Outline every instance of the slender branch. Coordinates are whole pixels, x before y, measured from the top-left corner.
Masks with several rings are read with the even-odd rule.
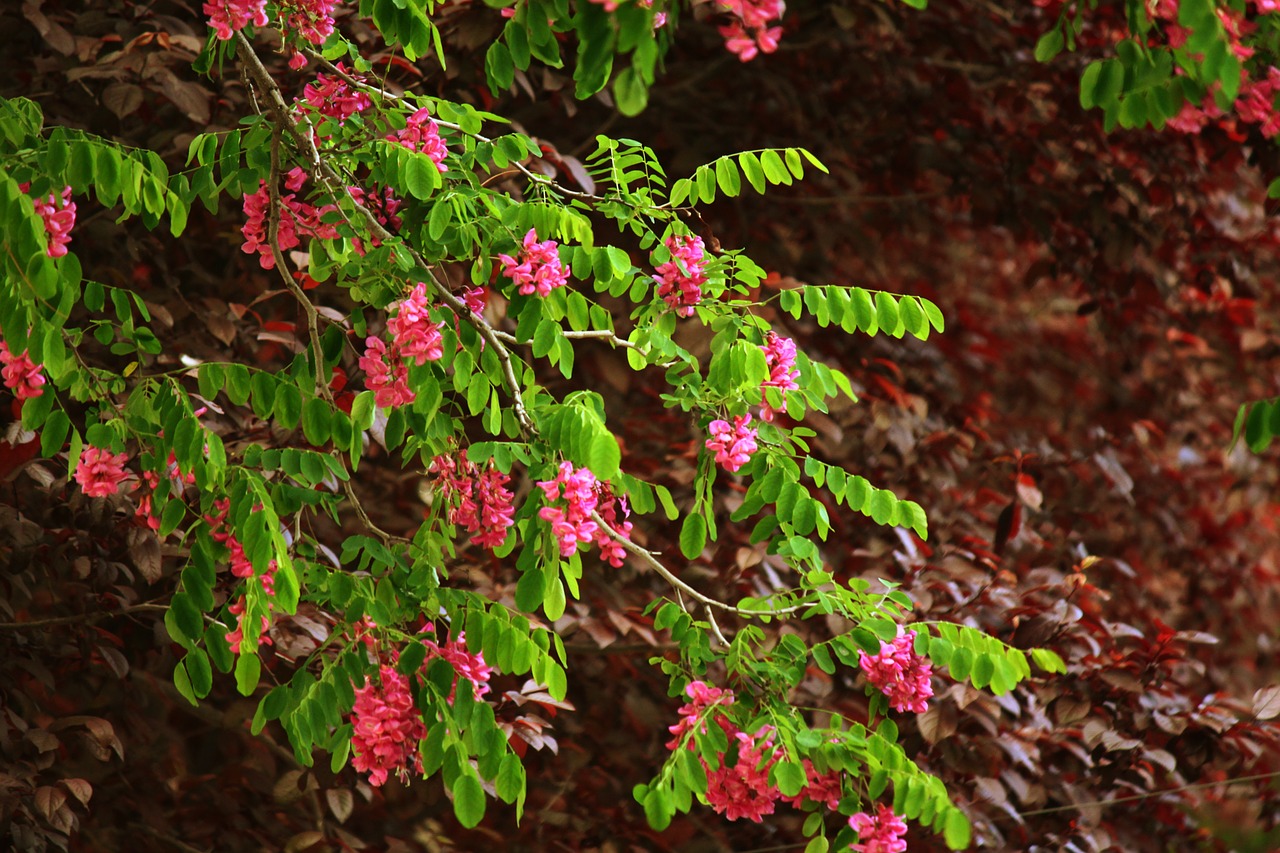
[[[613,528],[599,513],[593,511],[591,517],[602,530],[615,540],[628,552],[637,557],[666,580],[679,592],[683,593],[708,608],[715,608],[744,617],[768,616],[773,617],[787,615],[803,609],[807,605],[803,604],[768,610],[746,610],[704,595],[674,574],[671,570],[661,563],[653,553],[636,544]],[[718,636],[723,642],[723,634]]]
[[[117,610],[85,614],[79,614],[26,621],[12,622],[0,622],[0,630],[19,631],[30,629],[36,629],[67,624],[88,624],[110,618],[144,612],[167,612],[168,606],[159,604],[148,603],[134,605]]]

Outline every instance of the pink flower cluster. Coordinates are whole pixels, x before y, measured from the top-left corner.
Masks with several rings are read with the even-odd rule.
[[[461,526],[473,536],[470,542],[492,549],[502,545],[513,522],[513,493],[505,487],[511,477],[491,466],[481,473],[465,456],[438,455],[432,461],[428,470],[440,478],[441,498],[447,502],[459,501],[449,515],[450,523]]]
[[[797,351],[795,343],[792,339],[781,337],[770,331],[763,349],[770,372],[770,378],[762,382],[762,388],[776,388],[782,393],[800,388],[795,380],[799,377],[799,371],[794,368]],[[767,422],[773,422],[776,413],[786,414],[785,396],[780,406],[775,410],[765,398],[762,404],[761,419]]]
[[[875,816],[860,812],[850,817],[849,826],[858,834],[859,842],[851,846],[851,850],[860,853],[904,853],[907,849],[906,841],[902,838],[906,833],[908,828],[903,819],[895,814],[891,807],[881,804],[878,808]]]
[[[664,242],[672,255],[671,259],[657,266],[655,280],[659,284],[658,295],[682,317],[688,317],[694,314],[694,308],[702,299],[701,287],[707,283],[705,271],[705,253],[703,241],[698,237],[690,235],[672,235]]]
[[[429,640],[422,641],[427,648],[426,663],[438,657],[445,659],[453,668],[458,673],[447,700],[451,705],[456,694],[457,678],[464,678],[473,685],[472,696],[478,700],[490,691],[489,683],[494,669],[485,663],[482,651],[472,654],[465,645],[465,632],[459,632],[458,637],[441,645]]]
[[[718,6],[736,17],[729,25],[720,27],[719,31],[726,41],[726,48],[739,57],[742,62],[749,62],[761,52],[768,54],[775,52],[782,34],[781,26],[768,26],[773,20],[780,20],[785,11],[785,3],[781,0],[717,0]]]
[[[321,216],[335,209],[332,204],[318,208],[295,197],[307,180],[307,172],[296,166],[285,177],[285,186],[290,192],[280,196],[277,244],[282,253],[300,246],[303,237],[312,236],[322,239],[335,239],[339,236],[335,227],[322,221]],[[261,269],[274,269],[275,262],[270,242],[270,193],[265,181],[260,181],[259,191],[244,196],[242,206],[246,220],[241,230],[245,240],[241,250],[246,253],[258,252]]]
[[[215,501],[213,514],[204,516],[211,529],[211,537],[216,541],[225,545],[229,551],[228,561],[231,572],[236,578],[247,579],[255,577],[255,570],[241,543],[226,526],[230,505],[228,498]],[[228,608],[231,613],[237,616],[237,627],[226,635],[226,639],[233,653],[240,654],[244,642],[243,619],[247,606],[246,596],[242,594],[236,603]],[[262,575],[258,576],[264,592],[268,596],[274,596],[274,575],[278,565],[273,558]],[[268,645],[274,644],[267,633],[270,626],[270,619],[264,615],[261,619],[258,642]]]
[[[153,514],[153,492],[159,485],[160,477],[154,470],[143,470],[142,479],[150,491],[137,499],[136,516],[143,519],[149,528],[154,531],[159,529],[162,520]],[[167,463],[166,475],[170,481],[171,486],[170,490],[171,494],[180,494],[186,486],[195,483],[195,472],[191,471],[184,475],[177,464],[175,452],[170,451]]]
[[[427,155],[435,164],[437,169],[442,173],[448,171],[444,161],[447,155],[447,149],[439,134],[438,124],[431,118],[428,108],[420,108],[409,117],[405,128],[386,136],[387,141],[396,141],[413,151]]]
[[[377,406],[390,407],[411,404],[417,397],[408,384],[408,368],[405,359],[410,359],[419,365],[438,360],[443,356],[443,340],[439,325],[431,320],[425,283],[419,282],[406,298],[393,306],[397,313],[388,322],[388,331],[392,338],[390,346],[376,336],[366,338],[366,352],[359,360],[359,365],[366,373],[366,383],[369,389],[374,391]]]
[[[333,33],[335,25],[333,11],[339,0],[281,0],[280,11],[284,27],[297,33],[305,40],[315,45],[321,45]]]
[[[74,476],[84,493],[91,497],[103,497],[115,494],[119,491],[120,483],[128,477],[124,467],[128,457],[124,454],[113,454],[107,450],[90,446],[83,450]]]
[[[735,417],[732,427],[728,422],[718,419],[711,422],[708,427],[712,437],[705,441],[705,447],[715,453],[715,462],[731,472],[736,472],[750,461],[752,454],[759,448],[756,442],[757,430],[748,426],[751,420],[750,414]]]
[[[76,217],[76,205],[72,199],[72,189],[67,185],[60,194],[51,194],[44,198],[34,198],[33,202],[35,210],[42,218],[48,241],[46,253],[49,257],[56,258],[65,256],[70,239],[70,232],[74,226]],[[20,188],[24,193],[29,189],[30,183],[21,183]]]
[[[404,203],[389,186],[380,193],[375,189],[369,192],[358,186],[348,186],[348,192],[352,199],[369,211],[380,224],[389,231],[394,233],[400,229],[403,220],[397,213]],[[366,253],[360,237],[354,240],[355,251],[362,256]],[[381,240],[375,235],[370,237],[372,246],[376,248],[381,245]]]
[[[567,506],[545,506],[538,511],[539,517],[551,523],[553,532],[557,539],[562,557],[568,557],[576,553],[579,543],[595,542],[601,551],[602,558],[615,567],[620,567],[625,559],[626,551],[589,516],[598,509],[601,517],[615,530],[624,537],[628,537],[633,525],[625,519],[629,512],[624,501],[615,500],[607,484],[600,484],[587,468],[576,469],[569,461],[561,462],[555,480],[537,482],[549,503],[563,499]],[[620,503],[624,520],[619,520],[616,509]]]
[[[690,733],[705,734],[710,723],[718,724],[730,739],[732,749],[736,745],[736,761],[726,762],[723,754],[715,770],[699,757],[708,776],[707,801],[715,811],[733,820],[744,818],[760,823],[765,815],[773,814],[777,801],[786,801],[800,808],[807,799],[835,810],[842,795],[843,782],[839,771],[817,772],[809,760],[803,760],[808,782],[795,797],[785,797],[768,779],[770,771],[780,758],[774,751],[773,727],[766,726],[752,736],[742,732],[729,719],[726,712],[733,705],[734,696],[731,690],[713,687],[699,680],[690,683],[685,689],[690,701],[678,709],[679,721],[668,729],[674,737],[666,744],[668,749],[675,750],[683,743],[686,748],[697,749]]]
[[[321,114],[334,119],[341,123],[352,115],[372,107],[372,102],[368,95],[361,90],[353,90],[345,79],[335,74],[331,76],[320,73],[315,81],[304,86],[304,100],[312,108]],[[347,73],[343,63],[338,63],[335,67],[340,71]],[[347,74],[358,80],[358,76]]]
[[[19,401],[39,397],[43,392],[42,386],[46,383],[46,377],[41,374],[41,368],[33,362],[26,350],[16,355],[12,353],[4,343],[0,340],[0,364],[4,365],[0,372],[4,386],[10,390]]]
[[[376,685],[366,678],[365,685],[355,690],[356,698],[351,718],[354,731],[352,737],[352,764],[358,772],[369,772],[370,785],[378,786],[384,785],[391,772],[405,778],[410,771],[422,772],[418,744],[426,735],[426,728],[413,702],[407,677],[385,664],[380,670],[380,684]]]
[[[203,5],[203,12],[208,18],[209,26],[213,28],[218,39],[225,41],[231,39],[234,31],[241,29],[250,24],[261,27],[269,24],[265,9],[266,0],[206,0]]]
[[[519,293],[526,296],[535,293],[543,297],[548,296],[552,289],[565,286],[568,280],[568,272],[557,253],[558,244],[552,240],[538,242],[535,230],[531,228],[524,237],[519,261],[509,255],[499,253],[498,258],[503,265],[502,274],[517,284]]]
[[[910,711],[923,714],[927,708],[927,700],[933,696],[931,664],[913,650],[916,633],[913,629],[895,638],[891,643],[881,643],[880,653],[869,655],[861,650],[859,654],[859,663],[870,683],[889,697],[891,709],[901,712]]]

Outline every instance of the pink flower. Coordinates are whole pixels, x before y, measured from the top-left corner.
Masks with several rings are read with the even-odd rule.
[[[300,52],[295,52],[290,58],[287,65],[293,70],[300,70],[306,67],[308,60],[306,56]]]
[[[206,0],[203,5],[203,12],[208,18],[209,26],[214,29],[219,40],[229,40],[235,31],[243,28],[251,23],[259,27],[268,25],[268,18],[265,11],[266,0]]]
[[[341,123],[354,114],[372,107],[372,100],[361,90],[352,90],[346,80],[337,75],[330,76],[320,73],[313,83],[308,83],[304,88],[304,98],[307,104],[321,114],[335,119]],[[347,73],[343,63],[338,63],[335,67],[340,71]]]
[[[10,390],[19,401],[40,396],[43,392],[42,387],[46,382],[46,378],[41,373],[41,368],[33,362],[26,350],[16,355],[12,353],[4,343],[0,340],[0,361],[4,366],[0,371],[4,386]]]
[[[428,108],[420,108],[409,117],[405,128],[385,137],[390,141],[396,141],[413,151],[425,154],[435,163],[437,169],[442,173],[448,171],[444,161],[447,155],[447,148],[439,135],[438,124],[431,118]]]
[[[410,404],[416,399],[416,395],[408,384],[408,368],[395,346],[389,350],[384,342],[376,336],[368,336],[366,340],[366,352],[358,361],[361,369],[366,372],[366,386],[375,392],[375,401],[378,406],[386,408]]]
[[[731,767],[722,755],[719,767],[713,770],[707,767],[708,785],[706,799],[713,810],[731,820],[745,818],[760,824],[763,817],[773,813],[781,793],[768,779],[770,770],[780,758],[776,753],[766,759],[766,754],[773,746],[773,728],[766,726],[753,737],[741,731],[732,734],[731,741],[737,740],[737,760]]]
[[[502,545],[506,538],[507,531],[514,523],[513,493],[505,487],[511,478],[492,467],[482,473],[463,455],[456,460],[447,454],[433,458],[429,470],[440,478],[441,494],[444,501],[460,501],[450,514],[450,522],[474,534],[470,542],[493,549]]]
[[[705,447],[715,453],[715,461],[731,472],[736,472],[751,460],[751,456],[758,448],[756,441],[757,429],[747,427],[752,417],[748,414],[735,417],[733,426],[723,420],[713,420],[708,427],[712,437],[705,441]]]
[[[425,283],[419,282],[407,297],[395,305],[397,314],[388,321],[388,329],[393,339],[392,347],[399,357],[411,358],[419,365],[440,359],[443,354],[443,340],[439,325],[431,321]]]
[[[35,211],[42,217],[48,240],[46,254],[53,258],[65,256],[70,239],[70,232],[74,226],[76,215],[76,205],[72,200],[72,190],[68,185],[60,194],[51,194],[44,198],[37,198],[33,200]],[[29,184],[21,184],[21,189],[25,192]]]
[[[719,27],[719,31],[726,41],[726,48],[739,57],[742,62],[748,62],[760,53],[775,53],[782,34],[782,27],[769,27],[770,22],[781,18],[785,11],[785,4],[780,0],[717,0],[719,6],[735,17],[728,25]]]
[[[283,24],[286,29],[296,31],[304,40],[316,45],[321,45],[333,32],[335,23],[332,14],[338,0],[281,0],[280,9]]]
[[[904,853],[908,846],[901,836],[906,835],[907,827],[904,821],[887,806],[879,805],[875,817],[861,811],[849,818],[849,826],[858,833],[859,841],[850,848],[858,853]]]
[[[488,297],[488,289],[482,286],[466,289],[462,296],[464,302],[469,311],[476,314],[482,314],[486,306]]]
[[[245,643],[243,618],[247,608],[247,596],[241,595],[237,602],[228,607],[229,612],[237,616],[237,628],[227,633],[225,638],[233,654],[240,655]],[[274,645],[267,633],[270,626],[270,620],[266,615],[262,616],[258,637],[249,651],[256,651],[257,645]]]
[[[307,202],[298,200],[294,194],[302,188],[308,176],[302,168],[295,168],[285,175],[284,184],[289,193],[280,196],[277,229],[277,245],[281,252],[286,252],[300,245],[303,237],[315,237],[323,239],[335,239],[339,236],[335,227],[322,221],[321,216],[335,209],[333,205],[317,208]],[[241,230],[245,240],[241,249],[246,253],[258,252],[261,269],[274,269],[275,261],[270,242],[270,193],[265,181],[261,181],[258,191],[244,196],[241,206],[246,218]]]
[[[700,680],[692,681],[684,690],[690,701],[678,709],[679,721],[668,729],[674,737],[666,744],[668,749],[676,749],[681,739],[686,733],[696,729],[699,733],[705,733],[709,719],[725,719],[723,712],[707,713],[716,706],[727,708],[733,704],[734,698],[733,690],[712,687]]]
[[[473,685],[473,698],[479,699],[490,691],[489,681],[494,670],[486,664],[482,652],[473,654],[468,651],[465,642],[465,630],[452,640],[439,645],[430,640],[422,641],[428,650],[425,661],[429,662],[439,656],[449,662],[457,674],[453,687],[447,699],[450,704],[454,702],[458,677],[467,680]]]
[[[804,759],[803,764],[808,782],[798,795],[785,799],[797,808],[801,808],[806,800],[825,805],[829,810],[836,810],[843,795],[843,778],[841,772],[833,769],[823,773],[818,772],[810,760]]]
[[[410,771],[421,772],[418,744],[426,735],[426,728],[413,702],[407,677],[390,666],[380,667],[380,686],[366,679],[365,685],[355,690],[356,700],[351,716],[353,728],[352,743],[352,764],[358,772],[368,772],[371,786],[382,786],[392,772],[405,778]]]
[[[128,477],[123,467],[128,457],[124,454],[112,454],[106,450],[91,446],[83,450],[75,474],[75,478],[85,494],[91,497],[103,497],[118,493],[121,482]]]
[[[530,228],[524,238],[519,261],[506,254],[497,255],[503,266],[502,274],[517,284],[520,294],[525,295],[536,293],[543,297],[548,296],[552,289],[565,286],[568,280],[568,272],[559,258],[556,242],[551,240],[538,242],[535,230]]]
[[[655,281],[659,284],[658,295],[682,317],[688,317],[694,314],[694,308],[702,299],[701,285],[706,285],[704,245],[700,238],[692,235],[679,236],[673,235],[666,239],[666,245],[672,256],[670,260],[656,267]]]
[[[762,348],[766,358],[766,363],[770,370],[770,378],[762,382],[762,388],[776,388],[782,393],[800,388],[795,380],[800,376],[799,371],[794,368],[797,350],[793,339],[780,337],[770,330],[766,343]],[[761,419],[767,422],[772,422],[776,413],[786,413],[785,396],[780,406],[776,411],[765,398],[762,405]]]
[[[567,461],[561,463],[557,477],[551,481],[541,481],[536,484],[541,489],[549,502],[563,497],[568,507],[545,506],[539,510],[539,517],[552,523],[552,530],[558,541],[562,558],[575,554],[578,544],[593,542],[600,527],[589,516],[595,511],[598,501],[595,477],[587,468],[576,469]]]
[[[398,231],[403,223],[398,213],[404,202],[388,187],[384,188],[380,194],[377,189],[366,192],[362,187],[350,186],[347,190],[352,199],[368,210],[383,227],[393,233]],[[366,252],[360,238],[355,238],[354,245],[357,253],[363,256]],[[370,238],[372,246],[376,248],[382,244],[380,238],[375,235]]]
[[[927,709],[927,700],[934,695],[931,683],[932,669],[930,663],[914,651],[914,641],[916,633],[913,629],[895,638],[891,643],[881,643],[880,652],[875,655],[868,655],[863,651],[859,651],[859,662],[870,683],[890,698],[890,708],[900,712],[911,711],[923,714]]]

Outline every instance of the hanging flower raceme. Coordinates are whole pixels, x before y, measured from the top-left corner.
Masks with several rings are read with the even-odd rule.
[[[760,53],[775,53],[782,34],[782,27],[768,25],[775,20],[780,20],[785,11],[785,3],[781,0],[717,0],[719,7],[736,17],[729,25],[720,27],[719,31],[726,41],[726,48],[739,57],[742,62],[748,62]]]
[[[465,630],[455,639],[438,644],[430,640],[422,641],[427,648],[427,655],[425,659],[428,663],[438,657],[446,660],[453,668],[457,674],[447,701],[452,705],[456,692],[458,678],[465,679],[472,684],[472,696],[478,700],[490,691],[489,681],[494,670],[486,664],[482,652],[472,653],[467,649],[465,642]]]
[[[671,253],[671,259],[657,266],[655,280],[658,285],[658,295],[682,317],[693,316],[695,307],[702,299],[702,286],[708,282],[705,272],[705,248],[701,238],[690,235],[672,235],[664,242]]]
[[[706,794],[707,801],[714,811],[731,820],[744,818],[760,824],[764,816],[774,812],[781,793],[769,780],[769,772],[781,757],[775,752],[770,754],[774,745],[772,727],[766,726],[753,736],[740,731],[730,732],[732,749],[736,740],[737,754],[732,766],[722,755],[717,769],[707,768],[708,786]]]
[[[931,682],[932,668],[928,660],[915,652],[914,643],[916,632],[912,630],[895,638],[891,643],[881,643],[880,653],[869,655],[861,650],[859,654],[859,663],[869,682],[889,697],[890,707],[899,712],[911,711],[923,714],[927,708],[927,700],[934,695]]]
[[[286,30],[297,33],[302,39],[314,45],[321,45],[333,33],[335,25],[333,12],[338,0],[281,0],[280,5],[281,20]]]
[[[203,13],[207,16],[209,26],[214,29],[217,39],[224,41],[231,39],[234,32],[252,24],[259,27],[266,26],[269,22],[265,9],[267,0],[207,0],[203,5]]]
[[[428,108],[420,108],[407,119],[406,127],[386,136],[386,140],[398,142],[413,151],[427,155],[436,166],[440,173],[448,171],[444,161],[447,155],[447,148],[439,134],[439,127],[431,117]]]
[[[38,397],[44,392],[42,387],[46,382],[46,377],[42,375],[40,366],[34,363],[26,350],[16,354],[12,353],[2,340],[0,342],[0,364],[4,364],[0,372],[4,385],[20,401]]]
[[[629,507],[625,498],[616,498],[608,484],[601,483],[597,485],[598,499],[597,512],[606,523],[624,539],[630,540],[630,533],[633,527],[632,523],[627,519],[630,513]],[[615,568],[620,568],[625,561],[627,552],[624,546],[601,527],[597,526],[595,541],[603,560]]]
[[[473,536],[470,542],[493,549],[502,545],[506,538],[507,530],[514,524],[513,493],[505,487],[511,477],[492,467],[482,472],[464,456],[438,455],[430,465],[428,470],[439,478],[442,499],[449,502],[458,501],[449,516],[450,523],[461,526]]]
[[[369,772],[369,783],[374,786],[383,786],[391,772],[405,778],[409,772],[422,772],[418,746],[420,740],[426,736],[426,728],[413,702],[407,677],[389,665],[380,667],[380,680],[377,685],[367,678],[365,685],[355,690],[356,699],[351,715],[352,729],[352,764],[358,772]]]
[[[119,493],[120,483],[128,477],[124,467],[128,457],[124,454],[113,454],[108,450],[90,446],[83,450],[74,477],[86,495],[92,497],[103,497]]]
[[[355,89],[341,76],[320,73],[314,82],[307,84],[304,88],[304,102],[312,109],[341,123],[353,115],[372,107],[372,101],[363,90]],[[342,62],[334,67],[353,79],[360,80],[359,76],[348,74]]]
[[[307,173],[298,166],[286,173],[284,184],[289,193],[279,195],[276,245],[282,253],[299,246],[303,237],[316,237],[322,239],[337,239],[339,235],[335,227],[322,221],[324,214],[336,209],[332,204],[318,208],[296,197],[308,178]],[[245,240],[241,249],[246,253],[258,252],[261,269],[273,269],[276,265],[270,239],[270,192],[265,180],[260,182],[259,191],[243,196],[242,207],[246,220],[241,230]]]
[[[375,392],[377,406],[390,407],[411,404],[417,397],[408,384],[408,369],[405,358],[419,365],[438,360],[443,356],[443,339],[439,325],[430,319],[426,284],[419,282],[405,299],[390,306],[394,314],[388,322],[388,330],[392,337],[390,346],[377,336],[366,337],[366,352],[359,360],[359,365],[366,373],[366,386]]]
[[[706,733],[708,721],[727,719],[722,711],[711,711],[716,707],[727,708],[733,705],[734,697],[732,690],[710,686],[700,680],[695,680],[686,687],[685,692],[690,701],[678,709],[679,721],[668,729],[674,737],[665,745],[672,750],[677,748],[681,739],[689,732],[695,730],[699,733]]]
[[[60,194],[53,193],[43,198],[33,198],[34,211],[41,216],[47,237],[46,253],[48,257],[56,258],[65,256],[70,239],[70,232],[74,226],[76,217],[76,205],[72,198],[72,189],[67,185]],[[18,185],[21,192],[28,192],[30,185],[27,181]]]
[[[274,596],[274,578],[278,563],[272,558],[263,574],[258,575],[242,544],[227,525],[231,500],[223,498],[213,502],[213,513],[203,516],[210,528],[211,538],[227,547],[229,552],[228,563],[232,575],[238,578],[247,579],[257,577],[266,596]],[[241,646],[244,641],[243,621],[246,605],[243,593],[237,603],[230,606],[228,611],[237,616],[237,627],[226,636],[233,652],[239,654]],[[265,614],[262,618],[257,643],[271,645],[272,641],[267,632],[270,626],[270,619]]]
[[[783,799],[800,809],[806,800],[823,805],[835,812],[843,795],[843,774],[838,770],[833,769],[820,773],[809,759],[804,759],[802,763],[806,774],[806,784],[796,796]]]
[[[860,853],[904,853],[907,849],[907,844],[901,837],[907,833],[907,826],[901,817],[896,815],[890,806],[879,805],[875,816],[862,812],[857,813],[850,817],[849,825],[858,835],[858,842],[852,845],[851,850]]]
[[[565,506],[545,506],[539,510],[539,517],[552,523],[553,532],[557,539],[562,557],[568,557],[576,553],[579,543],[593,542],[600,528],[590,517],[598,502],[595,477],[587,468],[575,469],[570,462],[564,461],[559,467],[556,478],[550,481],[541,481],[536,484],[542,489],[548,503],[564,500]]]
[[[524,237],[519,260],[509,255],[499,253],[498,258],[503,266],[502,274],[517,284],[519,293],[526,296],[535,293],[543,297],[548,296],[552,289],[565,286],[568,280],[568,273],[558,254],[558,244],[552,240],[538,242],[535,230],[531,228]]]
[[[750,461],[752,454],[759,448],[756,442],[757,430],[748,426],[752,417],[748,414],[735,417],[732,426],[727,421],[716,419],[707,426],[713,438],[705,440],[705,447],[715,453],[715,462],[731,472],[736,472]]]
[[[225,639],[232,653],[240,655],[245,644],[243,620],[247,610],[247,599],[246,595],[241,595],[235,603],[229,605],[228,611],[237,617],[237,627],[226,634]],[[253,648],[248,651],[256,651],[257,645],[273,645],[273,641],[267,633],[270,626],[270,618],[264,614],[260,619],[259,633]]]
[[[765,345],[762,347],[771,376],[762,383],[762,389],[773,388],[784,394],[788,391],[797,390],[799,386],[796,381],[800,374],[794,367],[797,351],[795,343],[792,339],[781,337],[770,330]],[[784,397],[780,406],[775,410],[766,397],[762,403],[761,419],[767,422],[773,421],[776,413],[786,414],[786,402]]]

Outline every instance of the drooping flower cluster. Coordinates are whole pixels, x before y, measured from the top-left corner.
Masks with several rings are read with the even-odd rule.
[[[449,502],[458,501],[449,514],[450,523],[461,526],[473,535],[471,543],[490,548],[498,548],[505,541],[508,529],[513,525],[513,493],[505,487],[511,478],[492,466],[481,472],[465,456],[439,455],[432,460],[428,471],[438,476],[442,499]]]
[[[160,482],[160,476],[153,470],[143,470],[142,479],[148,488],[147,493],[137,498],[136,516],[143,519],[149,528],[154,531],[158,530],[162,520],[153,513],[153,494]],[[180,494],[185,486],[194,484],[195,480],[194,470],[183,475],[178,465],[175,452],[170,451],[167,462],[166,475],[170,482],[170,494]]]
[[[339,0],[281,0],[280,11],[282,22],[286,30],[296,32],[302,39],[315,45],[320,45],[333,33],[335,24],[333,12]]]
[[[375,392],[375,401],[379,407],[393,407],[412,403],[417,397],[408,384],[407,358],[419,365],[438,360],[443,356],[443,340],[439,325],[431,320],[425,283],[419,282],[406,298],[392,306],[396,313],[388,322],[388,331],[392,339],[389,347],[380,337],[370,336],[366,339],[366,352],[359,360],[359,365],[366,373],[366,386]]]
[[[800,374],[794,367],[797,351],[795,343],[792,339],[781,337],[770,330],[765,344],[762,348],[770,371],[770,377],[762,383],[762,388],[775,388],[781,393],[800,388],[796,381]],[[767,422],[773,421],[776,413],[786,414],[786,405],[785,396],[779,408],[774,409],[766,397],[762,402],[761,419]]]
[[[759,448],[756,442],[757,430],[748,426],[751,420],[750,414],[735,417],[732,426],[726,421],[718,419],[711,422],[708,427],[712,437],[705,441],[706,448],[715,453],[715,462],[731,472],[736,472],[750,461],[752,454]]]
[[[568,272],[558,255],[558,244],[552,240],[538,242],[535,230],[531,228],[524,237],[519,260],[509,255],[499,253],[498,258],[503,266],[502,274],[517,284],[519,294],[530,295],[536,292],[539,296],[547,297],[552,289],[565,286],[568,280]]]
[[[46,253],[50,258],[65,257],[70,239],[70,233],[75,223],[77,206],[73,200],[71,186],[66,186],[60,194],[52,193],[46,197],[33,199],[34,210],[42,217],[48,243]],[[18,186],[24,193],[29,189],[30,183],[23,183]]]
[[[406,127],[386,136],[387,141],[396,141],[413,151],[427,155],[435,164],[437,169],[442,173],[448,171],[444,161],[447,155],[447,149],[439,134],[439,127],[431,117],[428,108],[420,108],[407,119]]]
[[[4,365],[0,372],[4,386],[12,392],[19,401],[39,397],[43,392],[42,386],[46,383],[46,377],[42,375],[40,366],[34,363],[26,350],[14,355],[2,341],[0,341],[0,364]]]
[[[835,812],[843,795],[843,776],[839,770],[832,769],[825,772],[819,772],[808,758],[802,761],[806,774],[806,784],[796,796],[782,798],[800,809],[806,800],[823,805]]]
[[[536,484],[542,489],[548,503],[564,500],[564,505],[548,505],[539,510],[539,517],[552,523],[553,534],[557,537],[562,558],[575,554],[579,544],[594,542],[600,549],[602,558],[615,567],[620,567],[625,559],[626,550],[590,517],[597,510],[601,518],[624,538],[628,538],[633,525],[626,520],[629,510],[624,500],[616,499],[608,485],[597,481],[594,475],[586,468],[575,469],[571,462],[561,462],[556,478],[550,481],[541,481]],[[619,519],[619,507],[622,513]]]
[[[356,699],[351,715],[352,729],[352,764],[358,772],[369,772],[369,783],[374,786],[382,786],[392,772],[405,777],[409,771],[422,772],[417,743],[426,736],[426,728],[413,702],[407,677],[390,666],[385,665],[380,668],[380,682],[376,684],[366,678],[365,685],[355,690]]]
[[[447,700],[451,705],[456,694],[457,679],[462,678],[472,683],[472,696],[478,700],[490,691],[489,683],[494,669],[485,663],[483,652],[471,653],[467,648],[465,642],[465,630],[454,639],[439,645],[431,640],[423,640],[427,650],[426,663],[438,657],[446,660],[453,668],[457,675]]]
[[[889,697],[890,706],[894,711],[924,713],[927,709],[927,700],[933,696],[931,663],[913,650],[916,633],[913,629],[895,638],[891,643],[881,643],[880,653],[869,655],[864,651],[859,652],[859,663],[869,682]]]
[[[403,223],[398,213],[404,202],[389,187],[384,188],[380,194],[377,189],[369,191],[357,186],[349,186],[347,190],[352,199],[369,211],[380,224],[390,232],[397,232]],[[365,251],[361,238],[354,239],[354,250],[363,257]],[[382,244],[378,235],[372,235],[370,239],[374,249]]]
[[[335,226],[322,222],[322,216],[335,208],[331,205],[317,207],[297,198],[296,193],[302,189],[308,177],[307,172],[296,166],[285,177],[285,188],[291,192],[279,196],[277,235],[277,245],[281,252],[286,252],[300,245],[303,237],[313,236],[322,239],[335,239],[339,236]],[[258,252],[260,266],[264,269],[272,269],[276,266],[270,240],[270,192],[265,180],[260,182],[258,191],[244,196],[242,206],[246,220],[241,230],[245,240],[241,249],[246,253]]]
[[[229,549],[228,561],[231,572],[236,578],[247,579],[255,577],[255,569],[242,544],[227,525],[230,506],[229,499],[223,498],[214,502],[212,514],[205,516],[205,521],[209,524],[212,538]],[[236,602],[227,609],[237,617],[237,626],[225,636],[233,653],[239,654],[244,641],[243,618],[247,609],[246,596],[242,594]],[[258,579],[266,596],[274,596],[274,577],[278,565],[273,558]],[[270,626],[269,616],[262,615],[257,643],[269,645],[274,644],[267,632]],[[272,604],[268,603],[269,611]]]
[[[658,295],[682,317],[693,316],[695,307],[702,299],[702,286],[707,283],[705,268],[705,248],[701,238],[690,235],[672,235],[664,242],[672,255],[671,259],[657,266],[655,280],[659,284]]]
[[[907,833],[907,826],[903,819],[895,814],[891,807],[880,804],[874,817],[862,811],[850,817],[849,825],[858,835],[858,842],[852,845],[851,850],[860,853],[904,853],[907,849],[906,841],[901,837]]]
[[[259,27],[266,26],[269,21],[265,10],[266,0],[206,0],[203,5],[203,11],[208,19],[209,26],[213,28],[218,39],[225,41],[231,39],[235,31],[243,28],[251,23]]]
[[[767,54],[775,52],[782,34],[781,26],[769,26],[774,20],[780,20],[785,11],[785,3],[781,0],[717,0],[718,7],[734,16],[734,20],[718,29],[726,42],[726,48],[739,57],[742,62],[748,62],[762,52]]]
[[[770,768],[779,761],[776,754],[769,755],[773,746],[773,728],[766,726],[753,736],[739,730],[729,719],[725,712],[734,702],[733,691],[709,686],[701,681],[695,681],[686,686],[686,695],[692,700],[679,709],[679,721],[668,729],[674,736],[667,744],[668,749],[678,749],[683,739],[685,748],[697,749],[694,739],[686,736],[689,732],[706,733],[709,724],[719,725],[729,739],[729,751],[721,755],[714,770],[700,754],[699,759],[708,776],[707,801],[715,811],[731,820],[745,818],[760,823],[765,815],[773,813],[781,793],[768,779]]]
[[[304,86],[304,101],[308,106],[321,114],[334,119],[341,123],[351,116],[372,107],[372,101],[366,93],[359,89],[353,89],[342,76],[319,73],[315,81]],[[342,63],[338,63],[335,67],[344,73],[348,73]],[[358,76],[347,74],[358,80]]]
[[[124,469],[127,458],[126,454],[113,454],[108,450],[90,446],[83,450],[74,476],[84,493],[91,497],[103,497],[115,494],[119,491],[121,482],[129,476]]]

